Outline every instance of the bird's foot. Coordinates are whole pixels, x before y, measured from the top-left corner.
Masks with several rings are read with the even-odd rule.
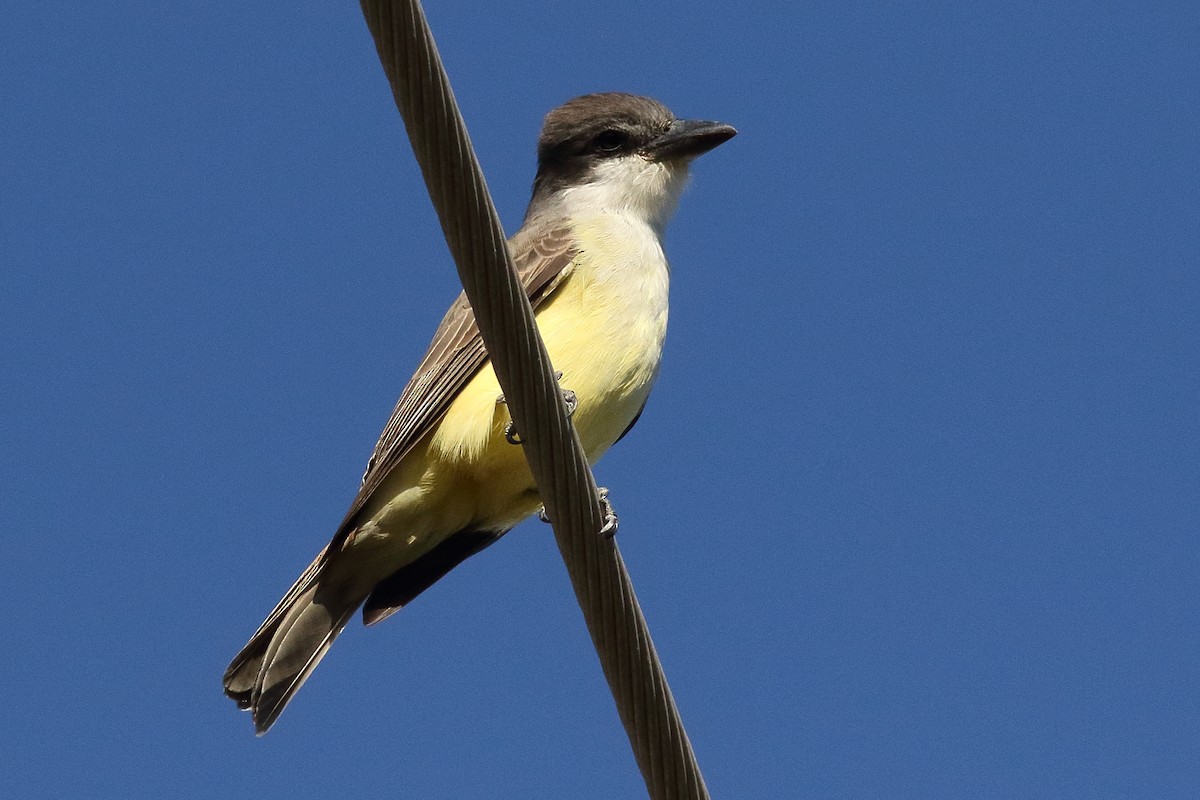
[[[578,405],[578,399],[574,391],[567,389],[561,390],[568,418],[572,416]],[[523,440],[516,430],[515,425],[511,420],[505,426],[504,435],[507,442],[514,445],[523,444]],[[506,397],[502,394],[497,397],[497,404],[506,404]],[[555,380],[561,380],[563,372],[555,370],[554,375]]]
[[[607,539],[611,539],[615,537],[618,529],[618,519],[613,506],[609,498],[609,490],[603,486],[598,489],[598,498],[603,516],[603,524],[599,532],[601,536]]]
[[[611,539],[616,535],[618,527],[618,519],[609,497],[609,489],[600,486],[597,493],[598,500],[600,504],[603,518],[603,523],[599,532],[604,538]],[[546,524],[551,522],[543,505],[537,512],[538,519]]]

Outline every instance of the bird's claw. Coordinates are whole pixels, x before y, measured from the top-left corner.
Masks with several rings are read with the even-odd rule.
[[[513,445],[519,445],[523,444],[523,440],[519,437],[514,424],[511,420],[505,425],[504,435],[507,442]]]
[[[567,417],[570,418],[578,407],[578,399],[574,391],[564,388],[561,392],[566,409]],[[511,419],[506,425],[504,431],[505,440],[510,444],[519,445],[524,443],[516,429],[514,423]],[[497,398],[497,405],[506,404],[505,394],[500,394]],[[563,371],[555,370],[554,375],[556,382],[562,378]]]
[[[618,529],[618,518],[609,497],[609,490],[604,487],[600,487],[597,494],[603,516],[603,524],[599,532],[601,536],[607,539],[611,539],[615,537]]]
[[[611,539],[616,535],[618,527],[618,519],[612,504],[608,497],[610,491],[604,487],[599,487],[597,493],[597,497],[602,510],[603,524],[599,531],[600,535],[607,539]],[[538,519],[546,524],[551,522],[543,505],[537,512]]]

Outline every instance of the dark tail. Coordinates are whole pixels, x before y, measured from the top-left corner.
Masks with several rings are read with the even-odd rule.
[[[350,596],[322,584],[320,579],[325,565],[324,552],[304,573],[229,666],[223,679],[226,694],[237,702],[240,708],[251,710],[257,733],[262,734],[268,730],[323,657],[336,637],[365,598],[361,595]]]
[[[366,601],[363,621],[372,625],[400,609],[468,557],[496,541],[504,533],[466,529],[446,538],[423,556],[401,567],[372,587],[343,574],[339,580],[330,575],[331,560],[324,550],[300,577],[229,666],[223,678],[225,691],[241,708],[251,710],[258,734],[266,732],[315,668],[358,607]]]

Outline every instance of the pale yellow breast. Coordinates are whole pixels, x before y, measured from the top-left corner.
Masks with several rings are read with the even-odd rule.
[[[617,213],[574,220],[580,252],[567,277],[537,312],[537,321],[555,369],[563,372],[560,385],[575,392],[579,404],[572,418],[590,462],[595,462],[626,430],[644,404],[658,371],[667,322],[668,267],[657,236],[647,225]],[[506,405],[496,403],[501,391],[489,363],[467,383],[429,438],[408,456],[384,489],[366,537],[385,540],[387,549],[422,550],[445,534],[470,526],[504,530],[535,511],[540,503],[521,448],[506,442],[503,431],[510,418]]]
[[[562,371],[561,386],[574,392],[579,403],[572,419],[590,461],[598,459],[628,427],[645,402],[658,371],[667,322],[668,268],[658,237],[648,228],[616,214],[574,220],[580,252],[568,276],[535,316],[555,369]],[[502,433],[509,418],[506,407],[495,403],[501,389],[489,364],[471,380],[453,404],[431,440],[431,450],[446,461],[468,464],[489,497],[481,504],[500,503],[518,487],[532,484],[519,449],[505,442]]]
[[[624,431],[644,404],[659,368],[667,323],[669,270],[658,239],[649,228],[613,214],[577,221],[577,236],[582,251],[571,276],[536,318],[555,368],[562,371],[561,386],[575,392],[580,404],[572,419],[590,460],[596,460]]]

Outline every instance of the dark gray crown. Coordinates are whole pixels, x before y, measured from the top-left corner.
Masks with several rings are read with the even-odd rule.
[[[533,192],[549,191],[580,180],[596,162],[639,150],[668,129],[675,117],[664,105],[650,98],[624,93],[611,92],[584,95],[572,99],[552,111],[546,116],[538,144],[538,170]]]

